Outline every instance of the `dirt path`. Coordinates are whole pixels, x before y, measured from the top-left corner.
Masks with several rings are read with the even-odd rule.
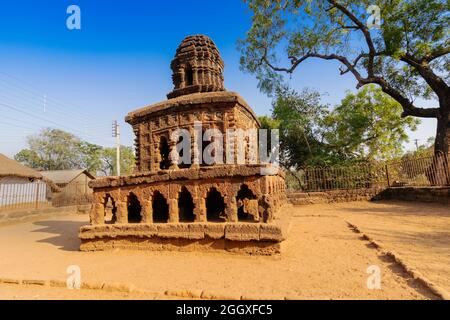
[[[19,279],[66,280],[66,270],[69,265],[78,265],[81,269],[82,281],[102,283],[121,283],[130,284],[140,289],[157,292],[186,290],[215,293],[211,296],[292,297],[306,299],[431,299],[436,297],[408,277],[396,264],[389,260],[348,228],[344,215],[354,213],[342,213],[342,209],[333,206],[293,207],[293,216],[289,239],[284,243],[283,254],[273,257],[259,257],[225,254],[190,252],[152,252],[119,250],[108,252],[98,252],[86,253],[78,251],[77,231],[80,226],[86,223],[87,216],[71,215],[0,227],[0,277]],[[367,288],[367,268],[372,265],[380,266],[381,272],[381,290],[371,290]],[[0,285],[0,298],[21,297],[20,291],[13,291],[10,286]],[[67,289],[34,288],[41,291],[38,298],[53,298],[53,290],[63,290]],[[107,294],[98,289],[93,295],[99,298],[107,298]],[[22,291],[26,296],[28,291]]]
[[[355,224],[365,233],[379,242],[385,247],[396,252],[403,257],[410,266],[418,270],[431,281],[450,292],[450,208],[444,205],[420,203],[396,202],[368,203],[363,206],[357,203],[340,204],[335,206],[334,210],[338,211],[348,220]]]

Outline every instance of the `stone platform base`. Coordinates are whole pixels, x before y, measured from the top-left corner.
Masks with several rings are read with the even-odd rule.
[[[287,227],[280,224],[252,223],[182,223],[178,224],[119,224],[88,226],[81,227],[79,235],[81,242],[80,251],[93,251],[110,250],[115,248],[160,251],[225,251],[245,254],[268,255],[280,253],[281,243],[286,237]]]

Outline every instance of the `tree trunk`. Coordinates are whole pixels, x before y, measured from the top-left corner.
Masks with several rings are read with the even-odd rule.
[[[450,147],[449,149],[450,141],[450,94],[445,97],[439,101],[440,103],[440,107],[439,114],[437,120],[437,130],[435,142],[435,158],[433,166],[434,178],[431,184],[444,185],[450,185]]]
[[[445,101],[440,101],[440,109],[439,115],[437,119],[437,130],[435,142],[435,153],[443,152],[444,154],[448,154],[450,150],[449,148],[450,140],[450,97],[446,99],[441,99]]]

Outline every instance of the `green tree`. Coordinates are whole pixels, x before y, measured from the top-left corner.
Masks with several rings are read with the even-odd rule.
[[[43,169],[44,165],[43,166],[42,160],[39,156],[38,153],[32,150],[27,149],[23,149],[14,156],[15,160],[16,160],[31,168],[42,169]]]
[[[261,89],[271,93],[283,79],[283,74],[291,74],[304,62],[311,59],[320,59],[339,62],[341,74],[352,74],[357,83],[357,88],[374,83],[401,105],[403,117],[411,116],[437,119],[437,131],[435,143],[435,151],[449,152],[450,134],[450,90],[448,85],[450,64],[449,58],[450,46],[449,34],[450,18],[447,0],[298,0],[290,1],[268,0],[247,0],[250,8],[253,12],[252,25],[245,40],[239,43],[242,52],[241,65],[243,69],[256,75]],[[380,9],[381,24],[378,29],[372,27],[368,22],[374,22],[374,4]],[[426,108],[419,106],[421,100],[416,98],[435,99],[438,105],[432,108]]]
[[[116,166],[117,162],[116,157],[116,148],[104,148],[101,153],[101,158],[103,165],[100,170],[103,174],[109,176],[116,175]],[[132,147],[125,146],[121,146],[120,153],[121,175],[131,174],[133,171],[135,163],[135,156]]]
[[[420,122],[419,119],[409,117],[401,118],[402,109],[401,105],[396,101],[387,95],[383,93],[381,89],[372,85],[368,85],[359,90],[356,94],[348,93],[338,106],[324,119],[324,124],[327,128],[327,132],[325,135],[326,140],[335,148],[342,151],[349,156],[361,159],[372,160],[389,159],[400,156],[403,152],[402,144],[408,141],[408,137],[406,129],[415,130]]]
[[[46,128],[36,135],[31,136],[26,139],[30,148],[22,150],[15,155],[16,160],[32,168],[40,170],[59,170],[86,169],[95,175],[99,173],[106,175],[115,175],[116,169],[116,148],[106,148],[82,140],[70,133],[56,129]],[[121,146],[121,173],[128,174],[132,173],[135,159],[132,147]]]
[[[79,167],[87,169],[90,172],[96,173],[102,169],[105,164],[102,161],[102,155],[103,149],[101,146],[89,143],[85,141],[81,141],[79,145],[80,159]]]
[[[330,165],[378,159],[388,159],[398,156],[402,153],[402,143],[408,140],[406,129],[415,130],[419,120],[411,117],[401,118],[401,106],[393,99],[374,86],[368,86],[359,90],[356,94],[350,93],[333,109],[321,102],[321,97],[319,93],[311,90],[304,90],[300,93],[287,89],[277,89],[272,106],[272,118],[265,116],[260,118],[262,128],[275,128],[280,130],[281,164],[286,167],[298,167],[306,165]]]
[[[281,163],[286,167],[296,167],[304,165],[321,164],[321,165],[334,162],[333,157],[323,140],[324,133],[322,123],[323,119],[328,113],[328,106],[321,103],[319,93],[312,90],[306,89],[299,93],[286,87],[282,87],[275,90],[275,98],[272,104],[272,114],[276,128],[280,130],[280,147],[281,151],[280,158]],[[263,124],[268,122],[266,119]]]
[[[30,167],[42,170],[62,170],[79,168],[80,158],[79,146],[82,141],[75,136],[62,130],[57,129],[45,128],[38,134],[27,138],[29,149],[21,150],[15,157],[16,160],[21,162]]]

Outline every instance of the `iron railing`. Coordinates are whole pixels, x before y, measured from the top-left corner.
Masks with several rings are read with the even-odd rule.
[[[389,162],[386,164],[387,170],[387,177],[388,185],[393,187],[410,186],[444,186],[450,184],[449,159],[448,155],[441,153],[437,153],[436,155],[423,157],[411,158],[406,157],[399,161]]]
[[[367,163],[363,163],[344,166],[331,166],[323,167],[317,166],[303,167],[296,170],[286,170],[286,183],[288,189],[307,192],[316,192],[347,189],[364,189],[376,187],[424,186],[445,186],[450,184],[449,156],[442,153],[437,153],[436,155],[423,157],[405,157],[401,160],[395,161]]]

